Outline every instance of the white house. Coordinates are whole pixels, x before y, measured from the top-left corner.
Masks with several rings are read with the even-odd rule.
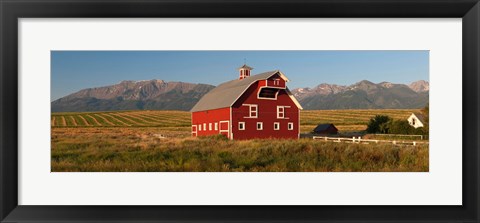
[[[415,128],[424,127],[425,119],[424,115],[419,113],[412,113],[407,120],[408,120],[409,124]]]

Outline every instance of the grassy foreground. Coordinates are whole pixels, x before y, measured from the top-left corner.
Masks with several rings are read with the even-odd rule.
[[[412,147],[400,146],[395,146],[388,144],[353,144],[317,141],[311,139],[289,140],[261,140],[233,141],[224,139],[220,137],[178,138],[161,139],[152,134],[152,129],[108,129],[102,128],[94,129],[70,130],[63,128],[63,134],[56,134],[52,136],[52,154],[51,171],[56,172],[72,171],[77,172],[135,172],[156,171],[160,172],[171,171],[201,172],[206,171],[213,172],[236,171],[289,172],[306,171],[327,172],[325,171],[347,172],[356,171],[375,172],[406,171],[411,172],[428,171],[429,164],[428,145]],[[110,134],[102,134],[105,130]]]
[[[111,111],[107,112],[53,113],[51,117],[51,171],[56,172],[109,172],[182,171],[195,172],[212,171],[216,172],[229,171],[278,171],[284,172],[307,171],[335,171],[339,172],[356,171],[372,172],[385,171],[406,171],[410,172],[429,171],[429,158],[428,145],[411,147],[388,144],[353,144],[329,142],[309,139],[293,140],[262,140],[232,141],[214,137],[206,138],[191,138],[191,116],[189,112],[179,111]],[[369,119],[377,114],[387,115],[395,119],[406,119],[414,110],[329,110],[325,111],[302,111],[300,116],[301,132],[310,132],[318,123],[334,123],[341,132],[361,131],[365,129]],[[160,138],[161,134],[168,138]]]

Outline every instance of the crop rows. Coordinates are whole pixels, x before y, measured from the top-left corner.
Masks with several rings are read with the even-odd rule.
[[[181,127],[190,126],[190,113],[186,112],[172,111],[119,111],[117,112],[93,112],[71,113],[53,113],[51,117],[51,123],[52,127],[147,127],[151,126],[158,127]]]
[[[419,112],[419,110],[309,110],[307,111],[302,111],[300,119],[301,119],[301,125],[316,125],[322,123],[332,123],[336,125],[366,125],[370,119],[376,115],[386,115],[394,119],[407,119],[409,115],[413,112]]]
[[[93,112],[71,113],[53,113],[51,117],[51,126],[54,127],[189,127],[191,122],[191,113],[183,111],[113,111],[111,112]],[[384,110],[312,110],[302,111],[300,116],[301,122],[301,132],[311,131],[317,125],[323,123],[334,123],[340,131],[356,131],[365,129],[368,122],[374,115],[387,115],[394,119],[405,119],[413,112],[419,112],[419,110]]]

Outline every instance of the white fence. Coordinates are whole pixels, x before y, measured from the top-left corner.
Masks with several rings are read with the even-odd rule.
[[[338,137],[329,137],[317,136],[313,136],[314,141],[315,140],[320,140],[336,142],[355,143],[369,144],[372,143],[390,143],[396,145],[412,145],[414,146],[422,144],[428,144],[428,142],[405,141],[395,140],[383,140],[365,139],[361,139],[361,137],[344,138]]]
[[[382,136],[399,137],[410,137],[414,138],[416,137],[420,138],[420,140],[426,139],[428,137],[425,135],[410,135],[394,134],[370,134],[368,135],[378,136]]]

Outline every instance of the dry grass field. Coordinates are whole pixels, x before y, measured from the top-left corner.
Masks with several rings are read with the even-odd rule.
[[[131,171],[135,172],[152,171],[211,171],[215,172],[232,171],[279,171],[286,172],[309,171],[335,171],[339,172],[362,171],[376,172],[381,171],[428,171],[428,145],[414,146],[396,146],[388,144],[353,144],[316,141],[311,139],[289,140],[262,140],[232,141],[217,137],[203,137],[195,138],[190,136],[190,113],[181,111],[114,111],[112,112],[55,113],[51,117],[51,133],[52,157],[51,168],[53,172],[73,171],[92,172],[114,172]],[[321,111],[301,111],[301,132],[310,132],[318,123],[334,123],[342,132],[359,131],[364,130],[369,119],[375,115],[388,115],[396,120],[408,117],[413,110],[323,110]]]

